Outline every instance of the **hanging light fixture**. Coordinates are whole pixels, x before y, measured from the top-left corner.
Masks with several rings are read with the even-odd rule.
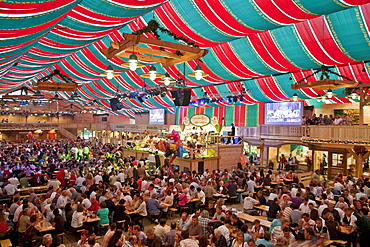
[[[292,98],[290,98],[294,101],[298,101],[298,97],[297,93],[294,93]]]
[[[165,86],[169,86],[171,83],[175,82],[175,80],[171,78],[169,74],[167,72],[164,77],[163,76],[162,80],[159,80],[159,82],[163,82]]]
[[[358,96],[356,91],[354,89],[349,96],[353,99],[356,99]]]
[[[210,75],[206,73],[205,73],[200,65],[198,64],[195,68],[194,73],[187,74],[189,75],[187,76],[191,76],[196,78],[196,80],[199,80],[203,78],[204,77],[206,77]]]
[[[119,76],[119,74],[115,73],[114,72],[113,67],[110,65],[108,65],[106,69],[106,72],[104,73],[99,74],[102,76],[106,76],[108,80],[109,79],[110,80],[111,78],[112,80],[114,76]]]
[[[143,74],[140,76],[144,78],[149,78],[154,81],[157,78],[161,78],[165,76],[165,75],[157,73],[156,67],[153,65],[151,65],[149,71],[149,73]]]
[[[124,67],[128,68],[132,71],[134,71],[138,68],[144,67],[145,65],[138,62],[137,55],[133,53],[129,56],[129,61],[125,63],[120,64]]]
[[[56,101],[63,100],[59,97],[58,93],[56,93],[53,98],[52,98],[49,100]]]
[[[326,93],[326,95],[329,99],[333,97],[334,95],[331,89],[329,88]]]
[[[317,101],[320,102],[322,101],[322,97],[319,93],[316,98]]]

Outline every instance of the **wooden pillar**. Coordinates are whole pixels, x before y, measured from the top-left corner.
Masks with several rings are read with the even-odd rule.
[[[264,150],[265,152],[264,148],[265,150],[264,140],[261,140],[260,147],[260,166],[264,167],[264,152],[265,154]]]
[[[279,155],[280,147],[278,147],[277,150],[276,158],[277,162],[276,164],[276,168],[273,169],[276,169],[278,168],[279,160],[280,162],[279,158]]]
[[[327,174],[327,178],[330,179],[332,178],[332,161],[333,163],[332,156],[332,152],[328,151],[328,167]]]
[[[342,161],[343,169],[343,175],[346,176],[348,175],[348,152],[346,151],[344,151],[343,156],[343,163]]]

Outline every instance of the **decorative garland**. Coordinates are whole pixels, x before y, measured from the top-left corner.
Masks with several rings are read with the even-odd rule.
[[[322,139],[309,139],[301,138],[301,141],[309,143],[320,143],[337,144],[342,144],[359,145],[370,145],[370,141],[348,141],[340,140]]]
[[[199,46],[185,38],[181,36],[179,36],[175,34],[169,30],[165,28],[160,27],[158,22],[156,20],[153,20],[149,21],[147,26],[135,32],[132,34],[139,35],[150,32],[154,34],[158,40],[159,38],[160,40],[160,36],[158,32],[158,28],[162,33],[165,33],[172,37],[173,39],[182,41],[186,43],[187,45],[195,47],[199,47]]]

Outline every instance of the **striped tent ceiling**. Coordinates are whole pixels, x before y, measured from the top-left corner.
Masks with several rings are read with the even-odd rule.
[[[206,91],[209,96],[237,92],[243,87],[249,89],[242,102],[236,104],[249,104],[288,100],[296,92],[299,98],[308,100],[326,92],[310,89],[292,90],[290,85],[311,74],[322,65],[327,65],[334,72],[365,83],[369,83],[370,39],[370,0],[166,0],[37,0],[17,1],[0,2],[0,91],[4,93],[23,86],[32,87],[32,83],[58,69],[83,86],[78,92],[82,99],[79,103],[97,100],[100,110],[110,110],[109,101],[118,91],[123,91],[162,84],[157,80],[152,81],[148,79],[144,81],[140,75],[148,72],[150,63],[143,62],[146,66],[133,72],[120,65],[125,60],[115,57],[109,61],[100,53],[100,49],[110,47],[110,42],[123,40],[122,33],[131,33],[145,27],[153,18],[163,27],[180,36],[184,37],[210,52],[200,61],[192,61],[165,68],[156,65],[159,72],[168,73],[174,78],[185,75],[188,81],[188,86],[193,88],[193,96],[201,97]],[[136,99],[127,99],[123,101],[124,109],[115,113],[134,117],[135,113],[155,108],[166,108],[170,111],[174,112],[174,105],[168,91],[166,96],[153,96],[143,103]],[[208,76],[199,81],[186,75],[192,73],[199,62]],[[350,102],[341,89],[335,89],[335,95],[329,103],[341,103]],[[100,75],[110,63],[119,75],[110,80]],[[209,103],[209,106],[224,106],[231,105],[227,101]],[[161,40],[175,42],[169,35],[161,34]],[[67,101],[72,93],[67,92],[58,93]],[[341,79],[332,74],[331,79]],[[154,38],[151,33],[143,35]],[[312,77],[308,80],[318,80]]]

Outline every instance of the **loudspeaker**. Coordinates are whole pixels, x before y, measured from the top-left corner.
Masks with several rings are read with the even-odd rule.
[[[188,89],[181,89],[171,90],[171,95],[173,99],[175,106],[189,106],[190,101],[191,97],[191,89],[187,88]]]
[[[118,98],[113,98],[111,99],[110,100],[110,106],[112,110],[113,111],[117,111],[122,109],[123,108],[123,104],[120,102]]]

